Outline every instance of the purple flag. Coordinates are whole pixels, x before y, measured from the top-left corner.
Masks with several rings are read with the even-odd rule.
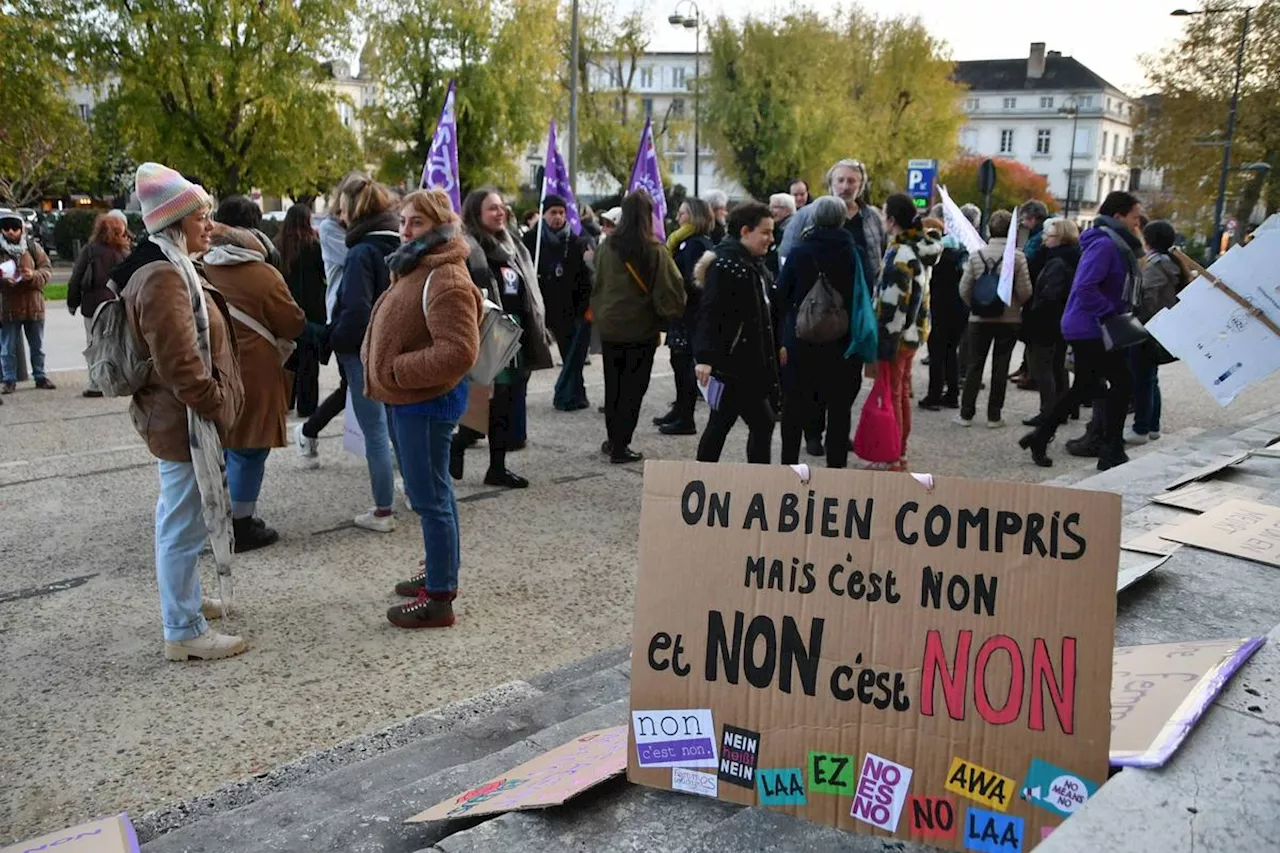
[[[654,223],[655,233],[658,238],[665,241],[666,201],[652,132],[651,119],[647,119],[634,163],[627,192],[639,189],[647,190],[654,202]]]
[[[462,207],[458,171],[457,127],[456,123],[455,98],[456,81],[451,80],[423,170],[421,181],[421,189],[439,188],[448,193],[455,213],[461,214]]]
[[[578,208],[564,161],[558,150],[556,122],[551,120],[547,147],[546,162],[542,192],[542,200],[549,195],[557,195],[567,202],[567,219],[573,234],[577,235],[581,234],[581,223]]]

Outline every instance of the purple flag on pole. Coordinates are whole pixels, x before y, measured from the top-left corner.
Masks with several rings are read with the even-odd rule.
[[[542,192],[542,200],[549,195],[557,195],[567,202],[567,219],[573,234],[578,236],[581,232],[581,222],[576,201],[564,161],[558,150],[557,143],[557,131],[556,122],[551,120],[547,145],[546,162]]]
[[[651,119],[647,119],[634,163],[627,192],[639,189],[647,190],[654,202],[654,221],[655,233],[661,241],[666,239],[664,224],[667,212],[665,196],[652,132]]]
[[[455,98],[456,81],[451,80],[423,170],[421,181],[421,189],[439,188],[448,193],[455,213],[461,214],[461,201],[459,179]]]

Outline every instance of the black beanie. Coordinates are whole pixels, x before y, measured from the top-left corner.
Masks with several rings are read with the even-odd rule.
[[[561,207],[567,210],[568,206],[565,200],[560,196],[553,194],[549,194],[544,199],[542,205],[542,212],[545,213],[551,208],[556,207]]]

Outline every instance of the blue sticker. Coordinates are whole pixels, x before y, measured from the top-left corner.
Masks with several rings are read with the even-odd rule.
[[[967,809],[964,830],[964,840],[965,848],[983,853],[1021,853],[1025,828],[1023,818],[1011,815],[971,807]]]
[[[1024,800],[1060,816],[1069,817],[1081,808],[1087,800],[1097,792],[1098,785],[1084,778],[1039,759],[1033,759],[1021,790],[1021,795]]]
[[[756,773],[757,789],[760,806],[806,805],[807,801],[802,772],[799,768],[786,768],[782,769],[758,769]]]

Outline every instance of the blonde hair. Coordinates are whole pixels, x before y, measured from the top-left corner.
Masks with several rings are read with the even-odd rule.
[[[1064,245],[1078,245],[1080,238],[1079,228],[1074,221],[1060,217],[1054,217],[1045,221],[1043,228],[1045,235],[1056,235]]]
[[[437,188],[421,189],[411,192],[402,199],[400,205],[402,211],[406,208],[411,207],[418,213],[437,226],[452,223],[459,222],[459,216],[453,211],[449,194],[442,190]]]
[[[395,201],[395,196],[390,189],[366,175],[352,176],[346,182],[340,197],[340,212],[344,212],[348,226],[385,212],[391,209]]]
[[[358,171],[353,171],[344,176],[334,188],[326,210],[327,215],[335,218],[340,215],[341,200],[349,186],[356,182],[368,181],[368,176]]]

